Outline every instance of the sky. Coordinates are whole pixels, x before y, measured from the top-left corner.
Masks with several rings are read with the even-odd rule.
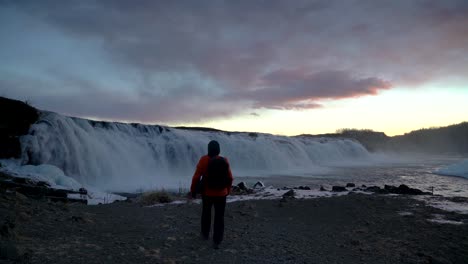
[[[32,1],[0,0],[0,96],[24,100],[39,108],[67,115],[102,120],[183,126],[205,126],[232,131],[253,131],[284,135],[332,133],[341,128],[371,129],[394,135],[425,127],[437,127],[468,121],[468,0],[427,1],[417,0],[373,1],[369,0],[315,1],[238,0],[156,1],[147,0],[131,1],[118,0],[108,1]]]

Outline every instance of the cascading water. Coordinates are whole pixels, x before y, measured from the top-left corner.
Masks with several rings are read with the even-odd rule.
[[[358,160],[367,160],[370,155],[362,145],[355,141],[347,139],[334,139],[276,136],[267,134],[191,131],[152,125],[129,124],[94,121],[67,117],[52,112],[42,112],[39,121],[31,126],[29,135],[22,137],[23,163],[36,164],[49,164],[57,166],[80,183],[114,191],[133,191],[137,189],[187,187],[199,158],[206,153],[207,143],[211,140],[217,140],[221,146],[221,155],[228,157],[235,176],[284,175],[301,172],[309,172],[331,163]]]

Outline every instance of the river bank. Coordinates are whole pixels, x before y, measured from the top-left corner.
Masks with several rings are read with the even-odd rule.
[[[404,196],[351,194],[343,196],[311,199],[255,200],[234,202],[227,205],[225,239],[219,250],[212,249],[210,241],[199,240],[199,218],[201,209],[199,204],[193,203],[146,207],[130,202],[119,202],[105,205],[89,206],[74,203],[64,204],[30,199],[18,193],[4,193],[0,195],[1,229],[1,250],[4,263],[11,263],[114,263],[465,263],[468,258],[468,215],[449,212],[426,206],[423,202]]]

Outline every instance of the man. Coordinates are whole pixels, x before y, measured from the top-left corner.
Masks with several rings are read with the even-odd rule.
[[[219,156],[220,150],[220,146],[218,142],[213,140],[208,143],[208,155],[203,156],[198,163],[196,170],[193,176],[190,190],[193,199],[195,196],[199,185],[200,187],[200,180],[202,177],[202,191],[201,189],[202,198],[201,235],[203,239],[208,240],[211,227],[211,209],[214,205],[213,247],[217,250],[223,239],[224,227],[224,214],[226,203],[226,196],[230,194],[233,180],[232,173],[230,169],[229,164],[226,158]]]

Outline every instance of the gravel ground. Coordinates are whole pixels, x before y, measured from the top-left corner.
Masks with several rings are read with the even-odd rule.
[[[468,263],[468,216],[439,210],[405,196],[388,196],[352,194],[340,197],[310,199],[306,200],[290,199],[285,201],[271,200],[237,202],[228,204],[225,219],[225,239],[218,250],[213,249],[210,241],[200,240],[199,233],[201,206],[197,204],[168,205],[160,207],[143,207],[137,203],[121,202],[107,205],[89,206],[74,204],[53,203],[29,199],[20,194],[10,194],[2,193],[0,199],[0,243],[1,263],[140,263],[464,263]],[[435,218],[450,220],[459,224],[444,224],[428,221]]]

